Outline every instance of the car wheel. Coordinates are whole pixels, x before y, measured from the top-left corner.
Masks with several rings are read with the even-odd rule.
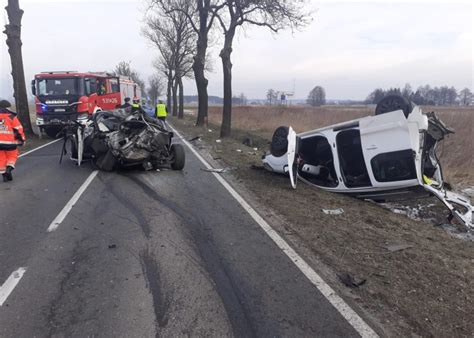
[[[273,135],[272,140],[270,147],[270,151],[272,155],[276,157],[280,157],[287,153],[288,147],[288,139],[289,127],[283,126],[281,126],[276,129]]]
[[[180,144],[172,144],[171,147],[170,151],[173,159],[171,163],[171,166],[173,170],[181,170],[184,168],[185,162],[185,154],[184,147]]]
[[[402,110],[406,118],[410,114],[413,108],[412,104],[409,100],[404,97],[400,95],[388,95],[381,100],[376,106],[375,115],[379,115],[399,110]]]

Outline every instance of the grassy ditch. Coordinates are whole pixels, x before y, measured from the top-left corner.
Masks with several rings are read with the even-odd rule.
[[[208,128],[194,127],[194,116],[187,116],[184,120],[170,119],[171,123],[208,159],[216,166],[231,168],[230,172],[224,175],[253,205],[298,252],[303,255],[344,298],[368,317],[380,323],[384,334],[388,336],[408,336],[413,334],[423,336],[471,336],[474,331],[474,324],[472,320],[474,293],[473,283],[474,275],[474,243],[452,237],[442,229],[430,223],[411,219],[404,215],[394,213],[376,204],[322,191],[300,183],[296,190],[291,189],[288,178],[259,169],[261,155],[268,146],[272,130],[258,130],[256,124],[235,129],[231,138],[219,140],[218,126],[212,120]],[[345,275],[350,275],[357,281],[367,280],[359,287],[347,287],[339,279]],[[321,210],[342,208],[345,212],[340,215],[327,215]],[[242,120],[236,117],[237,126],[242,127]],[[271,121],[277,126],[284,123],[280,121]]]

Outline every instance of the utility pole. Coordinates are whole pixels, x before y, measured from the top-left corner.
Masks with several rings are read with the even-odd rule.
[[[21,33],[21,21],[24,11],[19,8],[19,0],[8,0],[8,4],[5,8],[8,16],[8,22],[5,26],[5,30],[3,33],[7,35],[7,39],[6,42],[11,61],[14,94],[16,109],[18,116],[26,134],[32,135],[33,131],[30,118],[24,71],[21,46],[22,48]]]

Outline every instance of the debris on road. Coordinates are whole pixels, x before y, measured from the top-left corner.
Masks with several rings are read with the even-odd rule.
[[[264,166],[259,166],[252,164],[250,167],[251,169],[256,170],[265,170]]]
[[[402,251],[411,248],[413,248],[413,245],[407,244],[390,244],[385,246],[385,248],[389,251],[393,253],[394,252]]]
[[[204,168],[200,168],[201,171],[209,172],[214,173],[225,173],[229,171],[237,169],[234,167],[229,167],[227,168],[210,168],[212,169]]]
[[[340,215],[344,213],[344,210],[341,208],[337,208],[339,209],[322,209],[323,212],[327,215]]]
[[[242,150],[240,149],[236,149],[237,152],[242,153]]]
[[[115,244],[112,244],[108,245],[109,250],[110,249],[114,249],[117,248],[117,245]]]
[[[199,136],[197,136],[193,138],[188,140],[189,142],[200,141],[201,139],[201,137]]]
[[[251,138],[247,137],[248,138],[245,138],[243,142],[242,141],[243,145],[249,146],[247,147],[251,147],[253,146],[253,142]]]
[[[348,273],[343,273],[337,275],[340,281],[346,286],[350,288],[356,288],[365,284],[367,280],[365,279],[359,280],[361,281],[356,281],[354,277]]]
[[[222,142],[219,138],[218,140],[217,138],[216,143],[222,143]]]

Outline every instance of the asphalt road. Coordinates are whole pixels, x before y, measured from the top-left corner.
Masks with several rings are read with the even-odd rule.
[[[203,165],[188,149],[186,166],[184,172],[166,171],[155,172],[129,171],[110,173],[100,172],[90,184],[55,232],[47,232],[48,227],[93,171],[87,164],[80,168],[68,160],[58,165],[61,143],[55,143],[19,159],[12,183],[0,183],[0,286],[22,267],[27,268],[25,273],[0,307],[0,337],[74,337],[97,336],[114,337],[191,336],[359,336],[353,328],[246,212],[212,174],[202,171]]]

